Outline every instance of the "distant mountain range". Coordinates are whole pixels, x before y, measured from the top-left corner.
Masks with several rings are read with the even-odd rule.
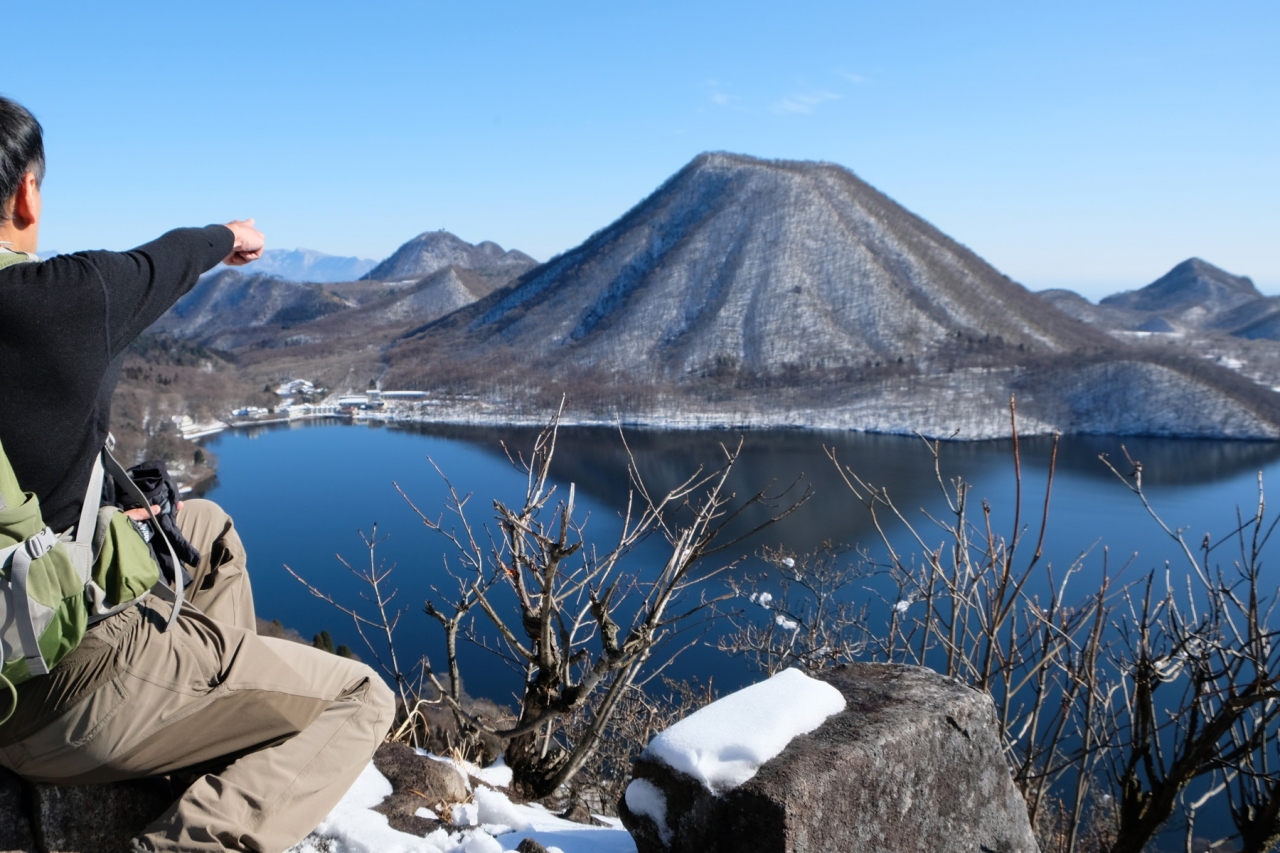
[[[362,347],[371,339],[385,339],[435,319],[484,297],[536,262],[519,252],[505,252],[491,242],[473,246],[446,232],[431,232],[429,241],[418,236],[381,265],[368,261],[369,266],[404,271],[416,264],[431,271],[419,277],[387,282],[366,276],[355,281],[351,275],[327,284],[314,278],[281,276],[277,266],[260,266],[268,257],[243,268],[219,267],[202,277],[193,289],[153,326],[152,330],[220,350],[231,351],[247,347],[259,349],[306,344],[333,345],[336,339],[359,340]],[[434,263],[443,256],[477,264],[479,269]],[[321,319],[341,313],[339,321],[316,325]],[[324,259],[357,261],[310,253]],[[336,264],[327,267],[331,272],[344,268]],[[430,247],[445,249],[433,255]]]
[[[1096,306],[1068,291],[1032,294],[966,248],[839,166],[713,153],[699,156],[620,219],[546,264],[488,242],[472,245],[445,231],[416,236],[354,283],[302,283],[229,272],[208,276],[157,325],[158,330],[234,353],[262,379],[306,371],[330,387],[366,388],[367,382],[432,391],[440,417],[530,420],[545,418],[564,394],[575,419],[703,426],[803,425],[984,438],[1009,434],[1008,399],[1017,395],[1021,430],[1253,437],[1280,436],[1280,397],[1269,388],[1182,348],[1144,346],[1116,336],[1120,325],[1211,323],[1267,301],[1251,284],[1196,260],[1147,287]]]
[[[449,266],[466,269],[497,284],[505,283],[538,264],[533,258],[517,250],[505,250],[491,240],[472,245],[445,230],[422,233],[401,246],[392,255],[381,262],[363,258],[328,255],[311,249],[269,249],[244,272],[249,275],[271,275],[294,282],[335,283],[359,280],[400,281],[418,280]],[[228,269],[220,265],[215,271]]]
[[[1280,340],[1280,297],[1265,297],[1248,277],[1233,275],[1199,258],[1191,258],[1177,265],[1165,275],[1143,288],[1105,297],[1096,305],[1068,290],[1043,291],[1039,295],[1061,310],[1104,330],[1167,333],[1194,331],[1215,331],[1246,339]]]
[[[251,269],[254,274],[274,275],[294,281],[324,283],[357,280],[376,266],[376,261],[362,258],[334,256],[308,249],[281,250],[277,249],[267,249],[259,260],[255,261]]]

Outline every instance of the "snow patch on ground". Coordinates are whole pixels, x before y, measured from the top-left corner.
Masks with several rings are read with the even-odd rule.
[[[392,786],[371,762],[340,802],[316,829],[314,833],[338,840],[342,845],[342,853],[410,853],[415,850],[432,851],[439,848],[410,846],[407,839],[420,840],[391,829],[385,816],[370,810],[392,792]],[[299,853],[307,853],[315,848],[301,845],[293,849]]]
[[[449,765],[460,772],[469,791],[471,789],[470,778],[477,779],[494,788],[508,788],[512,780],[513,772],[505,763],[505,759],[501,756],[492,764],[487,767],[483,767],[466,761],[453,759],[431,753],[421,748],[416,748],[417,754]]]
[[[505,763],[504,758],[500,756],[494,763],[487,767],[482,768],[468,765],[466,772],[485,783],[495,788],[508,788],[512,780],[513,772]]]
[[[793,738],[815,730],[829,717],[844,710],[846,703],[842,694],[829,684],[813,679],[797,669],[788,669],[768,679],[724,697],[690,715],[654,737],[643,753],[645,757],[659,761],[700,781],[710,792],[719,793],[736,788],[753,777],[761,765],[778,755]]]
[[[513,830],[524,830],[530,828],[531,822],[520,808],[514,804],[503,794],[489,788],[479,787],[475,793],[475,801],[478,808],[479,822],[483,825],[504,825]]]
[[[474,802],[454,809],[454,818],[466,818],[468,828],[451,832],[440,828],[423,838],[391,829],[385,817],[371,810],[392,792],[392,786],[371,762],[329,816],[317,828],[312,837],[294,846],[287,853],[468,853],[510,853],[526,838],[534,838],[552,853],[636,853],[635,843],[616,819],[604,818],[608,827],[585,826],[562,819],[536,804],[513,804],[503,792],[477,785]],[[473,772],[481,768],[466,768],[475,778],[502,779],[504,770],[509,782],[510,770],[502,766],[485,778]]]

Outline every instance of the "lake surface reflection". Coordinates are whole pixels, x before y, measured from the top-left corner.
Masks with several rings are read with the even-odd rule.
[[[391,484],[397,482],[429,516],[443,512],[447,490],[428,460],[434,460],[462,493],[473,495],[467,510],[477,525],[492,521],[492,500],[518,501],[526,478],[510,464],[504,447],[528,453],[536,430],[447,426],[379,427],[315,424],[224,433],[207,441],[220,458],[220,478],[208,493],[233,515],[248,549],[258,612],[310,637],[323,629],[370,661],[349,619],[310,595],[282,567],[286,563],[336,597],[354,602],[365,590],[334,556],[368,564],[358,532],[378,524],[379,559],[396,566],[389,582],[400,591],[395,602],[406,610],[397,635],[401,662],[426,653],[443,669],[443,649],[437,626],[420,611],[434,584],[448,596],[457,589],[444,572],[445,542],[425,529]],[[607,548],[627,496],[628,446],[651,491],[662,492],[700,468],[720,465],[726,446],[744,445],[729,485],[740,495],[795,483],[791,495],[810,487],[814,496],[797,512],[724,556],[747,556],[740,571],[759,571],[763,565],[750,556],[762,545],[782,545],[799,554],[827,542],[884,552],[870,518],[847,488],[824,448],[870,483],[886,487],[903,512],[916,521],[926,540],[940,545],[944,537],[920,512],[945,513],[931,455],[921,439],[840,432],[626,430],[626,446],[615,429],[563,429],[553,472],[559,484],[576,483],[580,513],[588,513],[587,538]],[[1177,573],[1186,571],[1176,548],[1098,457],[1105,453],[1127,472],[1124,450],[1142,463],[1148,495],[1171,527],[1184,527],[1194,548],[1208,531],[1223,537],[1234,527],[1237,505],[1250,514],[1256,504],[1258,472],[1270,480],[1280,460],[1280,443],[1071,436],[1061,441],[1045,542],[1044,581],[1086,553],[1075,589],[1082,599],[1107,560],[1112,573],[1128,562],[1133,576],[1169,561]],[[989,500],[996,529],[1011,532],[1015,492],[1011,441],[943,443],[943,477],[960,477],[973,485],[972,501]],[[523,678],[491,651],[469,645],[462,650],[467,689],[473,693],[508,702]],[[715,635],[709,633],[670,670],[676,676],[714,677],[717,690],[728,691],[757,678],[744,661],[729,659],[707,645]],[[1051,440],[1039,438],[1022,441],[1023,524],[1039,529]],[[637,570],[665,559],[662,543],[655,538],[642,543],[631,563]],[[871,597],[872,609],[891,606],[873,581],[855,593]],[[891,529],[896,548],[909,546],[904,530]],[[765,517],[763,509],[740,521],[745,530]],[[725,590],[719,577],[709,583],[713,595]]]

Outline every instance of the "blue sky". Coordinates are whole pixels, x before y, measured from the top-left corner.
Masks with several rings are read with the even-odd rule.
[[[45,127],[49,158],[42,245],[52,249],[127,248],[176,225],[256,216],[271,246],[380,258],[420,231],[444,227],[471,241],[491,239],[543,259],[572,247],[628,209],[702,150],[724,150],[763,156],[841,163],[1032,289],[1066,285],[1094,297],[1147,283],[1184,258],[1197,255],[1280,293],[1280,3],[685,2],[426,2],[100,3],[51,1],[9,10],[1,92],[31,107]]]

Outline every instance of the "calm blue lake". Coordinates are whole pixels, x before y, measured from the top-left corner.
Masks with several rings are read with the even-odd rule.
[[[310,637],[323,629],[371,662],[349,618],[312,596],[283,569],[286,564],[344,602],[359,604],[365,589],[337,560],[339,554],[358,567],[369,562],[359,534],[378,526],[378,560],[395,569],[386,583],[397,589],[396,604],[405,611],[396,635],[402,665],[426,653],[443,672],[443,647],[438,626],[421,612],[426,598],[446,599],[457,592],[445,569],[450,555],[441,537],[426,530],[392,484],[397,483],[426,514],[437,517],[445,510],[446,486],[432,467],[432,460],[470,500],[467,511],[477,529],[492,524],[494,498],[516,503],[523,494],[525,475],[510,464],[506,450],[528,453],[537,431],[517,428],[395,427],[313,424],[224,433],[206,442],[221,459],[219,479],[206,494],[231,512],[248,549],[258,612]],[[1185,573],[1185,561],[1135,498],[1097,458],[1104,452],[1124,467],[1122,446],[1143,463],[1147,494],[1171,526],[1182,527],[1194,548],[1208,531],[1218,539],[1234,528],[1237,507],[1250,514],[1256,504],[1258,473],[1272,482],[1280,457],[1279,443],[1078,437],[1062,439],[1046,537],[1043,582],[1085,553],[1083,572],[1072,584],[1082,599],[1102,570],[1104,552],[1113,573],[1127,562],[1132,576],[1171,560],[1174,573]],[[744,444],[730,484],[741,495],[799,480],[793,494],[810,487],[814,497],[793,515],[722,555],[725,560],[746,557],[738,572],[762,570],[752,555],[768,544],[803,553],[826,542],[884,552],[867,513],[844,485],[824,447],[870,482],[884,487],[936,545],[944,540],[920,511],[945,512],[928,448],[917,438],[812,431],[698,432],[628,430],[625,437],[652,492],[662,492],[699,468],[720,465],[723,444]],[[627,450],[615,429],[563,429],[553,471],[560,484],[575,483],[588,540],[607,548],[627,496]],[[1015,488],[1011,442],[950,442],[942,448],[943,474],[973,483],[972,504],[988,499],[997,529],[1012,531]],[[758,678],[748,664],[708,647],[716,628],[690,628],[681,640],[704,640],[681,655],[671,674],[714,678],[717,689],[728,691]],[[462,649],[465,685],[471,693],[509,702],[523,676],[492,651],[468,644]],[[1025,549],[1030,552],[1040,520],[1051,443],[1047,439],[1023,440],[1023,524],[1033,527]],[[638,548],[629,564],[640,572],[665,560],[664,544],[656,537]],[[887,613],[889,592],[870,581],[859,592]],[[707,583],[710,595],[726,591],[722,578]],[[901,529],[889,530],[899,547],[910,547]],[[746,530],[765,516],[758,511],[740,522]]]

